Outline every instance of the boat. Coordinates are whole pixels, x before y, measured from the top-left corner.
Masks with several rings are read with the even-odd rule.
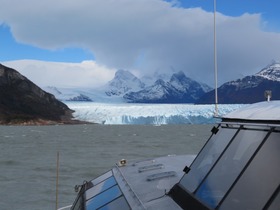
[[[121,160],[111,169],[102,175],[92,180],[87,181],[76,187],[78,194],[71,208],[73,210],[92,210],[96,209],[103,210],[151,210],[212,209],[266,209],[273,210],[280,209],[280,101],[265,101],[243,107],[222,117],[220,122],[209,131],[210,137],[197,155],[172,155],[151,159],[147,159],[135,161]]]

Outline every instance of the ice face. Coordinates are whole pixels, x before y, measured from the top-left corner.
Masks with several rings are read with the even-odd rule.
[[[75,110],[74,117],[77,119],[92,122],[103,124],[152,124],[156,125],[165,124],[200,124],[215,123],[220,120],[213,117],[214,109],[214,105],[204,105],[182,104],[137,104],[117,103],[113,104],[105,103],[83,102],[66,102],[69,108]],[[219,114],[222,116],[245,105],[238,105],[219,105]]]

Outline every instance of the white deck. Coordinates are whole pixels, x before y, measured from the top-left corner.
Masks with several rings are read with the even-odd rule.
[[[145,160],[138,162],[128,162],[125,166],[113,168],[113,172],[115,177],[120,187],[126,196],[127,199],[133,209],[173,209],[171,210],[181,209],[170,197],[165,195],[172,187],[175,184],[180,180],[184,173],[183,170],[186,165],[190,165],[193,160],[195,156],[193,155],[186,155],[178,156],[172,155],[153,159]],[[165,172],[176,172],[170,174],[173,176],[162,178],[155,178],[153,181],[148,179],[155,176],[152,175],[161,174]],[[141,169],[147,168],[148,169],[152,166],[159,166],[160,165],[161,167],[157,169],[145,170],[141,172]]]
[[[223,118],[234,119],[256,120],[279,121],[280,119],[280,101],[266,101],[264,102],[257,103],[250,105],[246,106],[230,113],[224,116],[223,117]]]

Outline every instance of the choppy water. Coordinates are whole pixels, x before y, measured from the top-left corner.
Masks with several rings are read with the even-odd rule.
[[[81,183],[85,180],[89,180],[111,168],[117,161],[123,158],[128,159],[138,159],[173,154],[196,154],[208,138],[210,134],[211,125],[165,125],[161,126],[129,125],[61,125],[57,126],[0,126],[0,150],[0,210],[10,210],[14,209],[29,210],[44,210],[55,209],[56,187],[56,167],[57,153],[59,150],[60,158],[59,183],[59,207],[72,204],[76,195],[74,191],[74,186]]]

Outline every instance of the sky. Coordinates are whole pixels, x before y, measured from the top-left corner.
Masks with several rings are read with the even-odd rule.
[[[123,69],[130,70],[138,76],[150,74],[154,72],[170,73],[176,71],[184,71],[187,76],[201,82],[213,86],[214,82],[213,17],[213,0],[39,0],[0,0],[0,62],[18,70],[34,82],[42,86],[59,86],[98,87],[112,79],[117,69]],[[256,73],[266,66],[273,60],[280,60],[280,14],[278,10],[280,4],[279,0],[216,0],[217,53],[218,57],[218,84]]]

